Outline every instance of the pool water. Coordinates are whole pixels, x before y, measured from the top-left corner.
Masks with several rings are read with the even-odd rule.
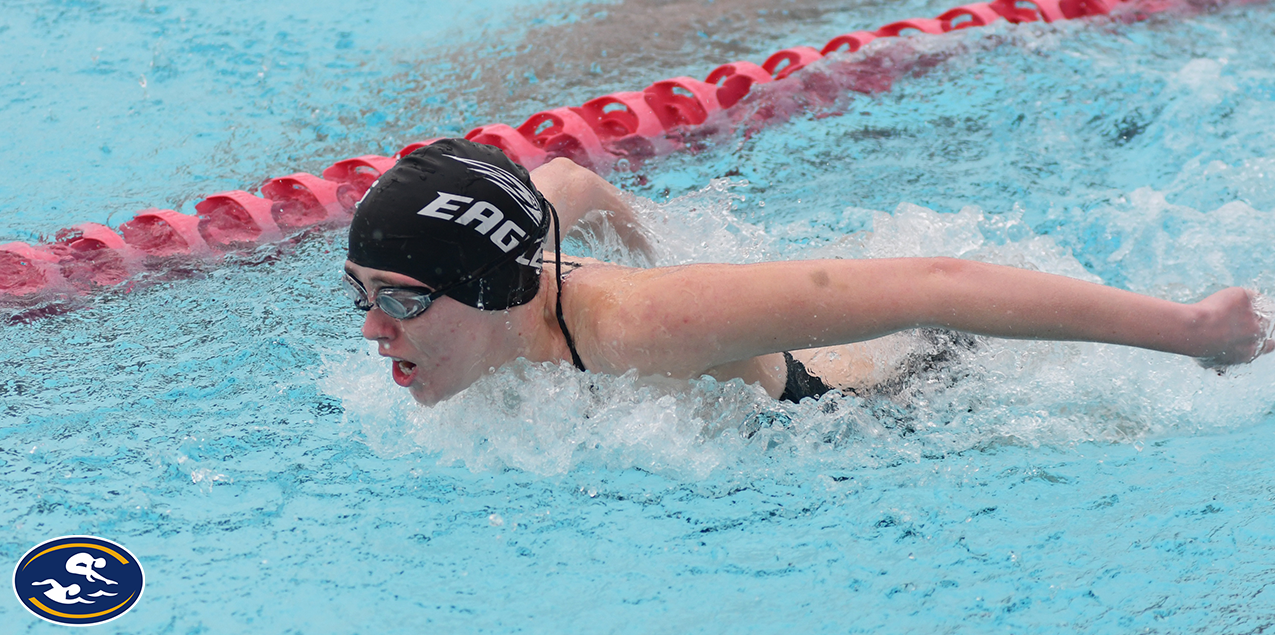
[[[982,340],[941,369],[916,376],[894,397],[781,404],[738,382],[674,382],[580,374],[566,366],[514,363],[434,409],[416,406],[358,334],[360,319],[338,286],[344,231],[317,227],[293,238],[43,307],[9,303],[0,333],[0,551],[13,563],[38,541],[81,532],[116,540],[140,557],[148,578],[145,596],[127,616],[98,629],[118,633],[648,632],[1261,632],[1275,626],[1275,475],[1268,459],[1275,431],[1275,356],[1219,376],[1186,359],[1103,345]],[[1046,270],[1187,302],[1229,284],[1275,292],[1275,124],[1275,72],[1270,69],[1275,11],[1255,4],[1176,11],[1129,25],[1103,20],[981,28],[826,60],[794,79],[839,78],[847,65],[881,55],[925,70],[896,79],[890,91],[801,108],[783,123],[714,135],[690,150],[615,172],[655,239],[657,264],[942,254]],[[486,3],[386,3],[373,15],[334,2],[290,9],[243,2],[215,11],[197,3],[26,2],[0,15],[6,57],[20,62],[0,94],[12,178],[0,185],[0,241],[33,240],[80,221],[120,223],[143,206],[192,207],[199,196],[369,151],[390,152],[416,138],[453,133],[683,73],[701,76],[715,65],[947,8],[941,3]],[[0,604],[5,632],[56,632],[11,600]],[[575,241],[569,250],[634,263],[606,234]],[[785,99],[778,84],[739,105],[741,118]]]

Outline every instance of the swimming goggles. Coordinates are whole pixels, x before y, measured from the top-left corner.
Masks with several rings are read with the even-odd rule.
[[[448,289],[442,289],[435,291],[422,287],[383,287],[370,297],[363,285],[347,273],[343,275],[347,293],[354,302],[356,308],[362,311],[370,311],[374,305],[388,316],[397,320],[407,320],[421,315],[439,298],[443,296]]]

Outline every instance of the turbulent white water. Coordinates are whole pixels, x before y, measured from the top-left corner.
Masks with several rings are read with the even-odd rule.
[[[850,467],[1012,444],[1066,446],[1089,441],[1140,443],[1164,435],[1186,435],[1231,429],[1266,415],[1275,378],[1269,358],[1221,376],[1186,358],[1116,346],[1082,343],[1034,342],[983,338],[940,370],[913,377],[899,395],[878,398],[834,397],[796,405],[773,401],[756,386],[702,379],[694,382],[576,372],[569,364],[511,363],[451,400],[433,407],[420,406],[390,380],[387,363],[372,349],[328,359],[322,389],[341,400],[347,417],[379,455],[394,456],[418,451],[480,471],[513,468],[543,475],[564,474],[577,467],[638,468],[679,479],[702,480],[715,471],[751,478],[769,470],[773,456]],[[746,262],[778,258],[855,258],[941,255],[1015,266],[1101,282],[1050,237],[1035,235],[1016,215],[989,218],[973,206],[945,215],[905,202],[892,213],[873,212],[872,231],[843,237],[806,252],[786,248],[761,226],[739,220],[732,209],[746,198],[747,183],[724,180],[662,205],[639,201],[639,216],[654,238],[657,266],[699,262]],[[1186,286],[1182,278],[1211,278],[1212,269],[1238,252],[1236,243],[1262,239],[1262,232],[1230,233],[1231,241],[1206,240],[1192,224],[1255,224],[1262,214],[1238,202],[1208,213],[1165,204],[1163,195],[1144,188],[1129,194],[1116,226],[1134,236],[1111,258],[1119,260],[1138,249],[1164,256],[1169,267],[1125,267],[1139,290],[1186,299],[1201,297],[1206,289]],[[585,252],[632,260],[610,233],[586,238]],[[1157,233],[1149,246],[1136,241],[1142,227],[1161,224],[1167,215],[1186,227],[1176,240]],[[917,345],[917,334],[900,334],[898,346]]]
[[[736,382],[657,380],[514,362],[434,409],[416,405],[358,333],[360,317],[339,287],[345,235],[317,228],[288,240],[52,303],[5,308],[0,363],[0,549],[11,562],[50,536],[92,534],[119,540],[144,562],[146,597],[108,632],[580,632],[712,632],[1019,633],[1270,632],[1275,580],[1275,513],[1271,500],[1275,356],[1218,375],[1185,358],[1111,346],[979,339],[971,346],[911,332],[890,337],[885,352],[947,350],[947,360],[869,399],[834,395],[794,406]],[[686,151],[615,171],[608,177],[654,202],[637,204],[655,245],[654,263],[624,252],[611,234],[571,240],[567,251],[634,265],[942,254],[1029,267],[1189,302],[1229,284],[1275,292],[1272,25],[1269,3],[1127,23],[1102,19],[989,27],[924,39],[889,60],[916,68],[879,94],[848,90],[833,103],[794,109],[782,124],[693,140]],[[480,2],[424,28],[409,19],[436,10],[430,4],[234,3],[232,11],[186,0],[117,5],[37,1],[0,13],[1,48],[22,67],[2,91],[14,177],[0,185],[6,239],[35,240],[80,221],[116,222],[151,204],[188,210],[199,196],[431,136],[447,135],[681,74],[702,76],[715,65],[951,7],[946,3],[731,3],[681,0],[569,3],[511,31],[449,27],[518,3]],[[0,605],[0,625],[29,634],[56,632],[12,603]],[[825,85],[852,56],[832,57],[793,81]],[[794,92],[775,82],[772,98],[742,105],[748,116]]]

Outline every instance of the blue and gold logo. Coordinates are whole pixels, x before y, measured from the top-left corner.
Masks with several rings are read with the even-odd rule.
[[[144,583],[143,570],[138,560],[118,543],[92,536],[65,536],[41,543],[27,552],[15,567],[13,582],[16,596],[28,610],[42,619],[59,624],[79,626],[103,623],[122,616],[135,604],[142,594]]]

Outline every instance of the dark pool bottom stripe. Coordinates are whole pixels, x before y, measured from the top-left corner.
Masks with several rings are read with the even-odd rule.
[[[895,80],[934,62],[913,54],[907,45],[878,47],[863,59],[831,65],[823,81],[803,81],[801,70],[835,52],[856,52],[873,41],[916,33],[936,35],[1006,20],[1012,23],[1065,20],[1100,15],[1131,21],[1165,10],[1191,7],[1190,0],[999,0],[960,6],[933,18],[916,18],[891,23],[873,31],[860,31],[837,36],[820,48],[796,47],[775,52],[760,65],[745,61],[720,65],[701,81],[686,76],[658,81],[640,91],[615,93],[587,101],[579,107],[562,107],[536,113],[516,128],[504,124],[482,125],[465,134],[466,139],[496,146],[529,169],[563,156],[602,174],[624,160],[631,170],[640,161],[678,151],[710,129],[754,130],[786,120],[798,112],[833,102],[850,91],[868,94],[889,90]],[[0,294],[10,303],[37,304],[56,294],[80,294],[122,283],[141,271],[165,270],[184,257],[204,258],[280,239],[300,229],[321,223],[348,224],[354,205],[376,179],[400,157],[434,140],[411,143],[392,157],[368,155],[337,161],[319,176],[299,173],[266,181],[258,195],[240,190],[214,194],[197,203],[194,217],[166,209],[146,209],[115,229],[87,222],[57,232],[53,242],[33,245],[21,242],[0,245]]]

